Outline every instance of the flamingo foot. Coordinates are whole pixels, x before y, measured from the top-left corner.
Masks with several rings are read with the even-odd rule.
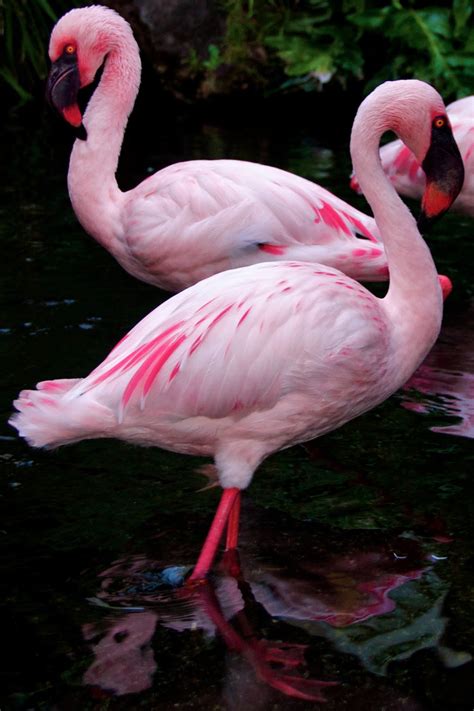
[[[219,566],[225,574],[237,579],[241,577],[242,573],[239,554],[237,548],[233,548],[225,551]]]
[[[306,664],[304,655],[307,645],[270,642],[266,640],[257,640],[248,644],[253,650],[255,668],[258,675],[264,682],[288,696],[315,702],[326,702],[323,692],[326,687],[337,686],[339,682],[329,681],[323,681],[307,678],[301,675],[301,670]]]
[[[314,702],[326,702],[327,700],[322,691],[327,687],[338,686],[338,682],[329,682],[310,679],[295,676],[288,674],[279,674],[272,670],[272,674],[262,674],[261,677],[266,683],[288,696]]]
[[[235,503],[240,496],[240,489],[233,487],[234,488],[224,489],[217,510],[196,564],[192,573],[187,582],[189,584],[204,580],[212,565],[221,539],[226,525],[228,521]],[[236,524],[233,524],[233,530]]]

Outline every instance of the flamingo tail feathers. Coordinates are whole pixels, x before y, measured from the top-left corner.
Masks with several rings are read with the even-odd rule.
[[[109,408],[99,403],[89,396],[75,397],[68,397],[69,391],[78,383],[79,379],[63,380],[44,381],[37,384],[37,390],[23,390],[14,404],[17,411],[8,421],[31,446],[51,449],[80,440],[111,436],[111,430],[116,422],[112,412]]]

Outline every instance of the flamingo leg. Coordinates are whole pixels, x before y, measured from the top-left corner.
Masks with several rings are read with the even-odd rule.
[[[241,499],[240,490],[235,500],[229,515],[227,527],[226,546],[225,550],[227,551],[237,548],[238,540],[240,516]]]
[[[204,579],[212,566],[221,537],[234,505],[240,494],[240,489],[233,487],[234,488],[224,489],[212,523],[191,576],[189,577],[188,582],[192,582]]]
[[[240,516],[241,498],[239,490],[239,495],[237,496],[230,512],[227,527],[225,552],[222,558],[221,565],[222,570],[228,575],[238,578],[241,576],[241,570],[239,554],[237,549],[238,541]]]

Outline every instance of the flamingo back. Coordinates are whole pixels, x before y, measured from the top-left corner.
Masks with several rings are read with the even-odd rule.
[[[342,270],[354,278],[378,281],[387,279],[386,259],[374,220],[364,215],[316,184],[276,168],[235,160],[193,161],[173,165],[160,171],[125,195],[122,214],[126,268],[140,278],[170,289],[181,289],[187,283],[194,283],[217,272],[263,261],[295,260],[326,264]]]

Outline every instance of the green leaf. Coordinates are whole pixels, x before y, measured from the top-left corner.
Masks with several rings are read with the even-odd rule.
[[[474,51],[474,29],[473,27],[470,31],[466,40],[465,47],[464,46],[465,51],[469,53],[473,53]]]
[[[7,58],[10,65],[14,64],[13,35],[12,9],[8,4],[4,12],[4,24],[3,28],[5,37],[5,46]]]
[[[221,57],[219,48],[213,44],[208,45],[208,52],[209,58],[203,62],[203,66],[207,69],[211,71],[215,70],[220,66],[221,62]]]
[[[308,0],[309,4],[312,8],[316,9],[316,8],[323,12],[329,11],[330,13],[332,8],[332,3],[330,3],[326,0]]]
[[[461,35],[466,26],[468,21],[471,16],[473,8],[472,0],[453,0],[453,14],[455,22],[455,36],[458,37]]]
[[[348,14],[353,10],[357,13],[361,13],[364,12],[366,3],[365,4],[365,0],[343,0],[342,7],[343,13]]]
[[[425,9],[414,11],[426,26],[434,35],[438,35],[445,38],[450,38],[451,34],[450,21],[450,12],[448,8],[428,8]]]
[[[0,77],[25,101],[32,97],[28,88],[34,84],[39,78],[43,78],[46,72],[46,54],[48,43],[48,39],[52,24],[57,18],[57,11],[67,11],[75,4],[74,0],[37,0],[0,0],[2,11],[4,42],[0,50]]]
[[[14,76],[7,67],[0,67],[0,75],[11,87],[17,94],[23,102],[30,100],[32,96],[29,92],[22,88],[22,87]]]
[[[449,55],[445,58],[450,67],[457,70],[462,69],[464,74],[471,77],[474,77],[474,57],[467,55],[461,55],[458,54],[454,55]]]
[[[57,17],[56,13],[53,10],[51,6],[47,0],[34,0],[37,4],[48,17],[54,22],[56,21]]]
[[[362,13],[348,15],[347,18],[350,22],[360,27],[371,30],[380,28],[384,23],[391,12],[391,7],[385,7],[379,10],[368,10]]]
[[[303,38],[297,37],[278,37],[268,38],[268,43],[277,49],[279,55],[286,65],[286,73],[290,76],[299,76],[312,73],[324,75],[328,73],[332,74],[334,67],[332,59],[328,53],[319,51],[316,47]]]

